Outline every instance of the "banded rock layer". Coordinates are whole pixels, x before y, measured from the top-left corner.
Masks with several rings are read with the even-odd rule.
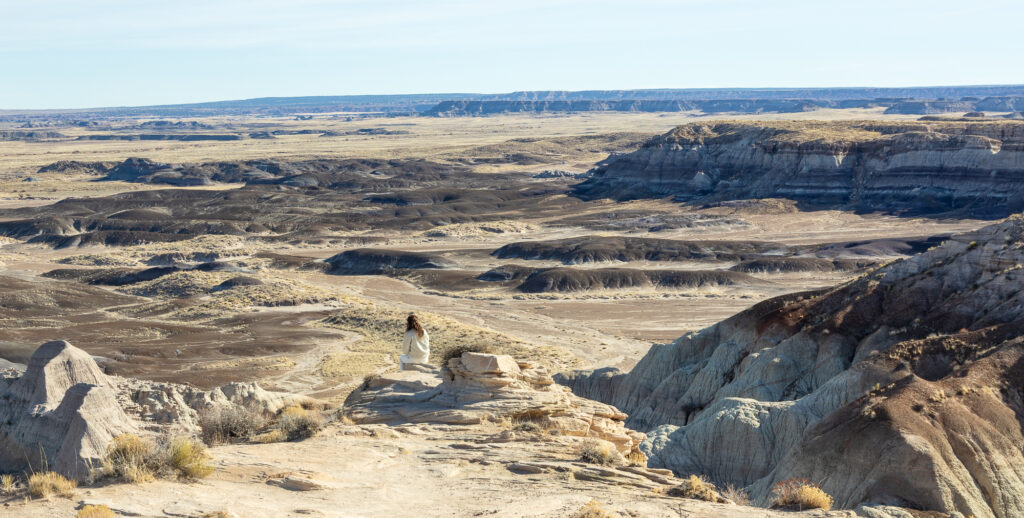
[[[1024,208],[1024,122],[980,122],[923,121],[900,123],[870,122],[814,122],[754,121],[697,123],[680,126],[666,134],[652,139],[634,153],[609,158],[590,179],[576,187],[580,197],[625,199],[672,196],[680,200],[705,202],[757,198],[788,198],[813,206],[839,207],[917,213],[938,213],[964,209],[977,217],[1001,217]]]

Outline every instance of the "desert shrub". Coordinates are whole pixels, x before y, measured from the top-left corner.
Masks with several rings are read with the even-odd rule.
[[[291,406],[282,410],[274,427],[281,432],[289,441],[300,440],[311,437],[321,430],[324,424],[324,420],[323,416],[319,411],[306,409],[300,406]]]
[[[790,479],[776,484],[772,490],[775,497],[774,505],[780,507],[797,507],[801,509],[817,509],[830,510],[834,500],[815,484],[805,479]]]
[[[203,441],[210,446],[214,445],[248,440],[267,425],[267,418],[262,411],[246,407],[234,405],[212,407],[203,411],[199,417],[199,424]]]
[[[750,498],[748,493],[742,488],[735,486],[732,484],[728,484],[721,491],[721,495],[726,499],[736,504],[745,506],[750,504]]]
[[[102,505],[85,505],[76,512],[75,518],[117,518],[117,516],[108,506],[100,504]]]
[[[670,496],[701,500],[711,502],[722,502],[723,500],[714,485],[702,476],[691,474],[683,483],[669,490],[667,494]]]
[[[491,354],[497,353],[497,349],[487,344],[477,343],[471,343],[452,346],[447,348],[441,347],[439,353],[442,366],[447,365],[449,361],[454,358],[461,358],[462,354],[468,352]]]
[[[612,518],[616,515],[611,514],[604,510],[603,505],[599,502],[595,500],[591,500],[571,515],[571,518]]]
[[[589,463],[601,465],[616,465],[619,461],[619,454],[610,442],[598,440],[590,439],[581,443],[579,451],[581,460]]]
[[[28,479],[28,490],[30,495],[34,498],[48,498],[55,495],[67,498],[71,498],[75,495],[76,482],[68,479],[56,472],[33,472]]]

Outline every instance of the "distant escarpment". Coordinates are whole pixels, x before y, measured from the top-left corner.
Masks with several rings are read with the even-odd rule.
[[[1024,317],[1024,216],[1014,218],[950,240],[917,256],[889,264],[837,288],[772,298],[706,329],[680,337],[671,344],[655,345],[629,373],[612,368],[577,372],[556,378],[579,395],[611,404],[629,414],[626,425],[649,434],[642,448],[651,458],[651,467],[667,467],[679,474],[700,473],[719,483],[745,487],[757,503],[770,504],[773,486],[789,479],[809,479],[835,498],[837,508],[855,508],[863,504],[880,504],[957,515],[993,518],[1024,516],[1024,434]]]
[[[789,113],[809,111],[821,108],[862,108],[880,106],[877,102],[870,100],[845,101],[840,102],[812,99],[748,99],[680,100],[627,99],[623,100],[463,100],[443,101],[422,115],[443,117],[464,116],[477,116],[516,113],[583,112],[608,111],[617,112],[674,112],[697,111],[708,113],[738,112],[743,113],[759,113],[766,112]]]
[[[933,214],[957,211],[976,217],[1001,217],[1024,208],[1024,122],[1002,121],[919,121],[902,123],[860,122],[794,122],[772,121],[695,123],[684,125],[651,140],[636,152],[610,158],[595,170],[594,176],[576,187],[576,194],[585,199],[608,198],[621,199],[674,196],[681,201],[708,202],[757,198],[789,198],[811,208],[843,208],[911,214]]]

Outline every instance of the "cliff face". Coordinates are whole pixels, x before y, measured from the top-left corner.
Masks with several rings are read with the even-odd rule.
[[[1017,216],[970,234],[958,236],[924,253],[883,267],[837,289],[772,298],[713,326],[652,349],[628,374],[611,368],[558,377],[577,394],[611,404],[629,414],[627,425],[649,434],[643,448],[654,467],[668,467],[678,474],[701,473],[716,481],[746,487],[757,502],[768,504],[774,484],[794,478],[808,478],[835,497],[837,507],[851,508],[870,503],[991,518],[1024,517],[1024,435],[1024,327],[1021,265],[1024,261],[1024,219]]]
[[[772,197],[791,198],[807,205],[934,214],[963,208],[978,217],[999,217],[1024,208],[1024,123],[1014,121],[980,122],[924,121],[903,123],[857,122],[791,122],[759,121],[686,124],[647,142],[640,150],[611,159],[596,170],[592,178],[576,187],[580,197],[627,199],[675,195],[680,201],[710,201]]]

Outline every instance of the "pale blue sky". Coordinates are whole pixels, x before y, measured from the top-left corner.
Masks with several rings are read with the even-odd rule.
[[[498,93],[517,90],[728,87],[897,86],[1024,83],[1024,32],[1020,28],[1024,7],[1022,0],[860,0],[856,1],[806,0],[510,0],[498,1],[428,0],[161,0],[0,0],[0,108],[62,108],[177,103],[273,96],[452,92]]]

